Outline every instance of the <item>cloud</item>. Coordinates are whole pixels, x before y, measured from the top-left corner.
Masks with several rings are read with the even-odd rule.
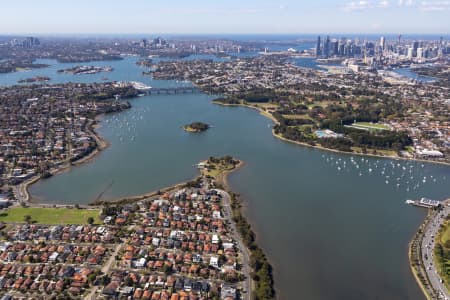
[[[426,12],[435,12],[446,11],[450,10],[450,1],[421,1],[418,6],[419,10]]]
[[[371,2],[362,0],[363,1],[353,2],[354,1],[346,3],[343,7],[343,10],[347,12],[361,11],[364,10],[371,8],[372,8],[372,4]]]
[[[361,1],[354,1],[346,3],[342,6],[342,9],[346,12],[364,11],[365,10],[380,8],[386,8],[390,7],[390,1],[388,0],[374,1],[363,0],[359,0]]]
[[[390,2],[387,0],[383,0],[385,1],[380,1],[379,3],[379,7],[383,8],[387,8],[390,7]]]
[[[419,2],[412,0],[397,0],[397,8],[409,8],[418,10],[422,12],[435,12],[450,11],[450,0],[423,0]],[[349,13],[353,12],[357,12],[370,10],[377,9],[384,9],[391,8],[391,4],[389,0],[381,0],[377,1],[369,0],[361,0],[359,1],[354,1],[348,2],[341,6],[342,10]]]
[[[413,6],[414,2],[413,0],[399,0],[398,2],[398,6],[402,6],[409,7]]]

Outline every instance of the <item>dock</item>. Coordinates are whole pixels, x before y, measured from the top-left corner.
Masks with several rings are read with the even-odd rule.
[[[443,204],[441,201],[429,199],[428,198],[422,197],[421,199],[417,200],[406,200],[406,204],[412,205],[425,208],[437,208],[443,205]]]

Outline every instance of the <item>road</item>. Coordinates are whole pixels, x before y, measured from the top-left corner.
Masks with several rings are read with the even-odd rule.
[[[444,206],[442,212],[436,213],[430,221],[424,231],[424,234],[421,245],[422,259],[425,265],[425,269],[427,273],[428,278],[433,288],[439,293],[440,299],[450,299],[450,295],[448,291],[441,279],[436,269],[433,258],[434,255],[435,239],[434,239],[439,229],[445,218],[450,212],[450,206],[447,205],[448,201]]]
[[[13,187],[13,191],[15,196],[19,203],[20,202],[26,203],[28,200],[28,194],[26,190],[26,184],[24,183],[22,183],[18,185]]]
[[[237,230],[236,225],[232,218],[231,199],[229,193],[223,190],[215,189],[222,197],[223,204],[224,210],[224,215],[225,219],[230,220],[231,225],[230,226],[233,239],[237,242],[237,246],[242,254],[242,269],[245,279],[242,284],[244,293],[242,296],[242,299],[247,300],[251,300],[251,286],[250,265],[249,250],[244,244]]]
[[[121,243],[116,246],[114,251],[110,256],[108,260],[103,266],[101,270],[102,273],[104,274],[108,274],[115,261],[115,258],[118,254],[123,244]],[[94,286],[90,292],[84,297],[84,300],[89,300],[96,299],[96,294],[98,287],[96,286]]]

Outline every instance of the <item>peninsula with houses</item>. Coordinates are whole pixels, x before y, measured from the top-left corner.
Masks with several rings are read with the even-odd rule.
[[[68,299],[115,299],[119,298],[146,299],[272,299],[274,295],[271,267],[262,251],[255,243],[255,235],[241,213],[241,206],[237,195],[227,190],[226,176],[243,163],[229,156],[219,158],[212,157],[198,164],[200,175],[194,180],[147,194],[97,205],[85,206],[59,206],[28,203],[3,210],[0,216],[0,276],[1,294],[37,299],[51,299],[61,294]]]

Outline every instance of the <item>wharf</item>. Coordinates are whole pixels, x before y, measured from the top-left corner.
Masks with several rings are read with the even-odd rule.
[[[427,208],[436,208],[442,206],[443,204],[441,201],[435,200],[430,199],[422,197],[421,199],[417,200],[406,200],[406,202],[404,203],[420,207]]]

